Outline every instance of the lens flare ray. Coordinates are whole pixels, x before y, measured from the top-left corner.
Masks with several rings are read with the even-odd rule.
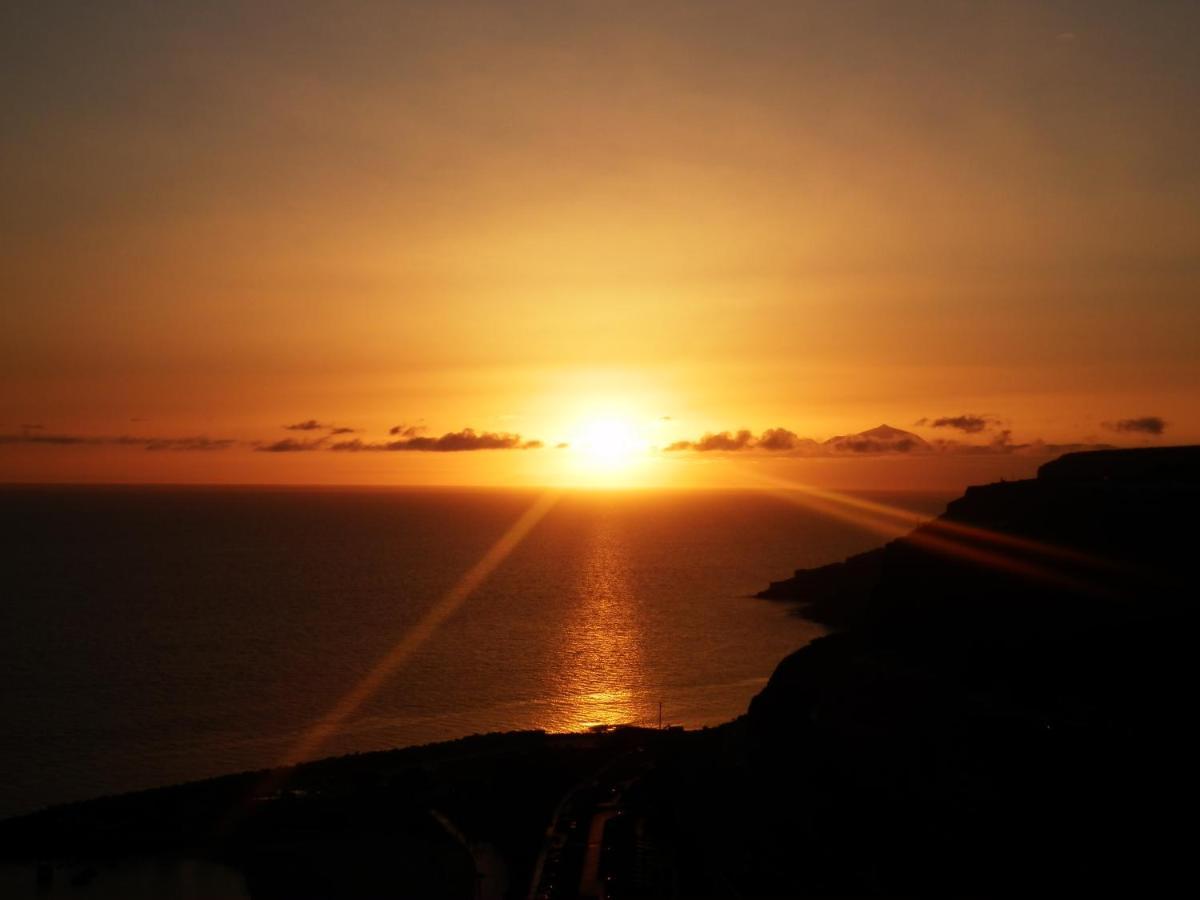
[[[561,496],[557,491],[540,494],[537,499],[486,552],[426,613],[326,715],[296,743],[281,761],[281,765],[290,765],[311,757],[337,730],[339,726],[366,702],[404,663],[478,588],[524,539],[558,501]]]
[[[221,827],[229,829],[256,800],[278,791],[288,779],[288,768],[313,757],[338,731],[342,724],[358,710],[462,605],[529,534],[562,497],[560,491],[548,491],[541,494],[491,546],[484,554],[366,674],[312,727],[287,751],[267,778],[257,784],[245,807],[235,809]]]
[[[858,526],[890,538],[903,538],[915,545],[932,551],[1074,590],[1083,590],[1096,595],[1107,595],[1110,590],[1093,578],[1084,576],[1079,570],[1090,570],[1095,573],[1127,572],[1127,568],[1117,563],[1044,542],[1018,537],[989,529],[940,519],[929,519],[909,510],[826,489],[822,489],[750,471],[750,476],[769,492],[785,501]]]

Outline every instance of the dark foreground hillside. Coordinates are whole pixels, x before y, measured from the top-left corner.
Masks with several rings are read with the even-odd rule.
[[[766,593],[839,630],[786,658],[745,716],[724,727],[694,734],[624,729],[601,735],[512,734],[310,764],[285,773],[257,773],[70,806],[0,823],[0,854],[27,876],[28,896],[98,896],[116,860],[190,857],[233,867],[252,897],[708,897],[1156,895],[1190,880],[1193,673],[1191,559],[1200,489],[1200,447],[1069,455],[1044,466],[1037,479],[972,488],[938,520],[873,552],[772,585]]]
[[[942,518],[878,551],[774,585],[766,594],[800,600],[815,618],[847,629],[784,659],[747,716],[747,788],[732,806],[781,840],[754,842],[749,869],[769,877],[763,892],[1022,894],[1139,893],[1164,889],[1186,875],[1191,742],[1195,513],[1200,496],[1200,447],[1069,455],[1042,467],[1036,480],[971,488]]]

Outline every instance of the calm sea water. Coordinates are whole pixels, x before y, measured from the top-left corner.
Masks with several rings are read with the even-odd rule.
[[[28,489],[0,489],[5,538],[0,549],[0,817],[64,801],[272,765],[288,753],[429,611],[536,500],[536,493],[464,490]],[[750,594],[799,566],[820,565],[881,543],[880,537],[765,495],[720,492],[664,493],[566,493],[500,565],[323,744],[310,750],[316,756],[401,746],[505,729],[579,730],[599,723],[656,722],[660,700],[665,720],[692,727],[725,721],[742,712],[781,657],[819,634],[817,628]],[[871,497],[933,515],[946,497],[909,494]]]

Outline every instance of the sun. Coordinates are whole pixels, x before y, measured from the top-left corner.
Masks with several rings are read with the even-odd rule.
[[[633,425],[628,421],[617,419],[596,419],[584,423],[574,444],[590,468],[607,471],[628,468],[642,448]]]
[[[565,473],[569,482],[583,486],[608,487],[628,487],[641,483],[651,454],[648,437],[633,419],[618,416],[604,415],[581,419],[572,431],[568,442],[569,454],[563,461],[569,463]]]

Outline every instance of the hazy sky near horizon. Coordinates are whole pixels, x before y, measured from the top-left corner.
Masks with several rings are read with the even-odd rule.
[[[655,447],[725,430],[784,427],[817,440],[886,423],[967,442],[1200,442],[1200,4],[1180,2],[312,3],[7,4],[0,13],[0,68],[5,84],[0,152],[0,434],[48,433],[90,437],[207,438],[241,442],[226,451],[147,453],[143,444],[0,442],[0,480],[150,480],[537,483],[557,451],[597,420],[622,422]],[[252,453],[252,444],[296,437],[281,427],[313,418],[380,442],[394,425],[420,423],[432,437],[469,428],[546,442],[545,449],[467,453]],[[721,461],[655,462],[661,481],[721,482]],[[969,414],[986,420],[983,430],[934,429],[929,422]],[[1113,430],[1113,422],[1160,417],[1166,431]]]

